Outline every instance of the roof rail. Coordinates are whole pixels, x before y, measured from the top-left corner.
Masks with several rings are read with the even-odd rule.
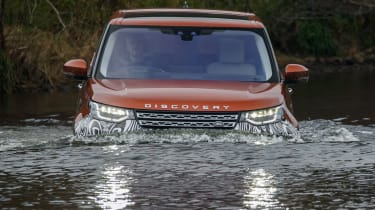
[[[119,10],[113,15],[111,19],[118,18],[126,18],[149,17],[191,17],[214,18],[235,19],[244,20],[248,20],[261,21],[259,17],[258,17],[253,13],[236,12],[228,11],[215,10],[195,9],[139,9],[135,10]]]

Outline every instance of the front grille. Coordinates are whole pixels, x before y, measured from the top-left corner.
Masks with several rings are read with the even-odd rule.
[[[164,112],[142,111],[138,110],[136,113],[136,117],[138,122],[140,126],[144,127],[163,128],[234,128],[238,121],[239,117],[239,113],[195,113],[173,112]]]

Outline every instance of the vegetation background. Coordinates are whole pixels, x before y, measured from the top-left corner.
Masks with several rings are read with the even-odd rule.
[[[62,75],[62,66],[64,62],[72,58],[83,58],[89,61],[94,52],[103,29],[113,12],[119,9],[148,8],[181,8],[185,0],[0,0],[0,93],[49,91],[64,90],[71,82]],[[290,61],[294,61],[307,65],[322,64],[337,64],[344,65],[365,64],[374,67],[375,53],[375,0],[188,0],[189,8],[198,8],[221,9],[254,12],[265,22],[278,55],[279,61],[281,66]]]

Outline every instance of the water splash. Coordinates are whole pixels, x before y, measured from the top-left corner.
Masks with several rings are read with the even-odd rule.
[[[134,132],[113,136],[78,137],[71,137],[69,140],[72,145],[87,144],[96,145],[119,144],[144,144],[148,143],[169,144],[180,144],[203,143],[239,143],[261,145],[266,145],[278,143],[289,140],[287,137],[275,136],[269,136],[249,134],[250,133],[236,131],[218,130],[208,130],[173,129],[169,130],[143,131]]]
[[[358,129],[360,126],[353,127],[347,126],[337,122],[328,120],[314,120],[312,121],[305,121],[301,123],[301,131],[302,139],[306,142],[357,142],[361,140],[354,134],[354,130]]]
[[[22,148],[40,148],[59,145],[68,143],[66,141],[67,136],[71,133],[71,128],[66,126],[57,126],[0,126],[0,152],[4,151],[15,150]]]
[[[314,120],[310,121],[305,121],[301,122],[301,128],[299,134],[292,137],[268,136],[251,134],[241,131],[190,129],[178,129],[147,131],[139,131],[111,136],[79,137],[73,136],[71,127],[63,125],[52,125],[0,126],[0,152],[3,151],[13,150],[19,148],[34,148],[49,147],[53,145],[71,145],[75,146],[84,145],[136,144],[156,143],[161,144],[165,143],[170,144],[213,143],[240,143],[258,145],[267,145],[276,144],[284,142],[295,143],[334,142],[357,142],[363,139],[374,139],[375,127],[367,126],[353,126],[345,125],[339,122],[327,120]]]

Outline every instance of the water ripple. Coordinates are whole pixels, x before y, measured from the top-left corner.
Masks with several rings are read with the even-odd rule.
[[[71,128],[63,125],[37,126],[0,126],[0,207],[6,209],[28,208],[37,209],[76,209],[80,208],[125,209],[335,209],[375,209],[373,194],[375,190],[375,146],[373,126],[356,126],[346,125],[336,121],[316,120],[301,122],[301,137],[292,139],[279,137],[257,136],[236,132],[205,130],[166,130],[162,131],[133,133],[117,136],[87,138],[71,136]]]

